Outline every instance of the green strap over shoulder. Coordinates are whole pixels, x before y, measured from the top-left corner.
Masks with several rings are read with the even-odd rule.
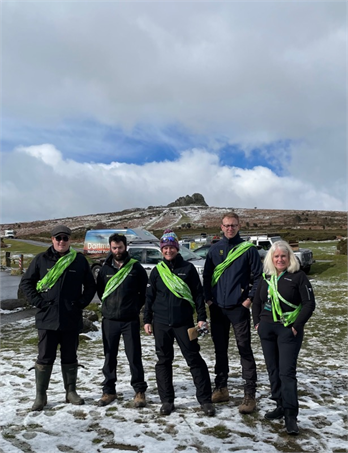
[[[102,299],[102,303],[106,297],[107,297],[123,282],[130,272],[133,266],[133,265],[138,261],[132,258],[131,258],[127,264],[121,267],[121,269],[113,276],[108,281],[105,287],[104,294],[103,292]]]
[[[52,288],[68,266],[76,259],[77,253],[74,249],[70,247],[70,252],[58,259],[56,263],[47,273],[42,279],[37,282],[36,289],[39,292],[45,292]]]
[[[216,285],[219,279],[225,270],[227,268],[239,257],[244,253],[250,248],[255,246],[254,244],[247,241],[244,241],[232,248],[227,255],[224,261],[215,267],[214,272],[212,276],[211,285],[212,287]]]
[[[188,285],[179,277],[170,271],[167,265],[162,261],[156,267],[162,280],[166,286],[176,297],[187,300],[191,305],[194,313],[195,311],[195,304],[193,300],[191,291]]]
[[[277,288],[279,278],[285,273],[283,272],[278,278],[274,273],[268,280],[263,272],[263,279],[267,282],[269,295],[272,303],[272,313],[274,322],[277,322],[279,320],[283,323],[285,327],[295,322],[296,319],[302,308],[302,304],[299,304],[298,306],[287,301],[280,295]],[[295,309],[292,311],[283,313],[283,312],[280,306],[280,301],[281,301],[290,307]]]

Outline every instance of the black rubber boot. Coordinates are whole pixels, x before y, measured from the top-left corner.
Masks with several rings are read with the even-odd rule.
[[[299,429],[297,423],[297,411],[288,409],[284,409],[285,420],[285,424],[286,430],[289,435],[298,435],[299,433]]]
[[[36,398],[34,403],[30,411],[42,411],[44,407],[47,403],[47,396],[46,392],[48,388],[51,374],[52,372],[53,365],[44,365],[35,363],[35,367],[36,389]]]
[[[62,364],[61,366],[64,383],[64,385],[66,392],[66,402],[76,405],[83,405],[84,401],[76,392],[77,371],[78,367],[78,362],[73,364]]]
[[[283,409],[281,400],[277,400],[277,408],[272,411],[267,412],[264,416],[267,420],[271,420],[280,419],[284,417],[284,409]]]

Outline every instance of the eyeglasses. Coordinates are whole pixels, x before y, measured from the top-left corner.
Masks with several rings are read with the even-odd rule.
[[[238,224],[228,224],[226,225],[222,224],[223,227],[227,229],[232,228],[234,229],[238,227],[240,225]]]
[[[58,236],[54,238],[57,240],[55,241],[59,242],[62,241],[67,242],[69,241],[69,237],[67,236]]]

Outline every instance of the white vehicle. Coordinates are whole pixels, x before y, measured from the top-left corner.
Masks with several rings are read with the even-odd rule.
[[[84,243],[84,254],[90,258],[91,262],[91,268],[95,279],[110,250],[109,245],[109,238],[113,233],[123,234],[127,237],[128,249],[129,254],[140,262],[149,275],[151,271],[163,258],[160,248],[160,240],[151,233],[145,230],[137,228],[132,229],[127,228],[123,229],[87,230]],[[203,279],[204,260],[184,246],[180,246],[180,252],[184,260],[192,262],[196,268],[202,283]]]
[[[300,264],[302,270],[307,274],[310,272],[311,265],[315,262],[313,259],[313,252],[309,249],[299,248],[297,242],[296,244],[290,243],[290,245],[293,249],[294,253]],[[242,237],[244,238],[265,250],[268,250],[275,241],[284,240],[278,235],[273,235],[275,236],[264,234],[258,235],[253,235]]]
[[[15,237],[15,231],[13,230],[5,230],[5,234],[4,236],[5,238],[9,238],[14,239]]]

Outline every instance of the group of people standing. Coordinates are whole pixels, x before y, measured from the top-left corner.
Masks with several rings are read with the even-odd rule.
[[[36,323],[39,338],[37,359],[35,364],[36,382],[36,397],[32,410],[41,411],[47,403],[47,391],[58,345],[61,350],[61,364],[67,402],[79,405],[85,402],[76,392],[78,339],[82,321],[82,311],[92,300],[96,291],[101,301],[104,356],[102,397],[98,402],[98,406],[105,406],[116,400],[117,358],[121,335],[130,368],[135,407],[146,407],[146,384],[142,360],[140,313],[142,309],[145,333],[154,336],[157,361],[155,368],[157,387],[161,402],[160,413],[169,416],[175,409],[175,392],[173,382],[174,340],[178,344],[190,370],[196,390],[196,397],[205,415],[215,416],[215,404],[228,401],[229,341],[231,324],[240,357],[244,387],[244,397],[239,407],[240,414],[251,414],[256,408],[257,371],[251,344],[251,307],[254,326],[260,338],[270,382],[271,396],[277,407],[264,415],[269,420],[285,418],[286,431],[290,434],[298,434],[297,417],[299,408],[297,390],[296,367],[304,332],[304,326],[314,311],[315,303],[312,287],[307,277],[299,268],[299,264],[290,246],[282,240],[273,244],[262,264],[256,247],[239,236],[240,223],[238,215],[232,212],[223,216],[221,224],[223,238],[210,247],[205,264],[202,285],[195,266],[181,257],[178,236],[171,230],[165,230],[159,242],[163,259],[152,271],[149,278],[140,263],[128,254],[126,236],[115,234],[109,237],[110,252],[95,282],[86,259],[70,246],[71,230],[63,224],[52,229],[52,246],[46,251],[36,256],[21,280],[20,287],[32,305],[37,306]],[[207,326],[206,305],[210,313],[210,329],[215,351],[215,384],[212,390],[208,367],[201,354],[198,340],[189,336],[188,331],[194,327],[196,317],[198,329]]]

